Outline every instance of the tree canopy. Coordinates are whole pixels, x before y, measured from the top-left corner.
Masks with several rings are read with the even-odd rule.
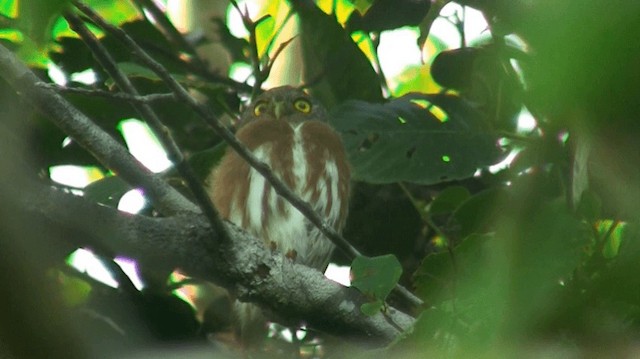
[[[409,357],[561,353],[572,355],[635,350],[640,326],[640,168],[639,115],[640,2],[513,0],[278,0],[164,2],[149,0],[0,0],[0,274],[5,287],[0,298],[0,355],[14,358],[155,357],[281,357],[330,358],[378,355]],[[243,107],[265,89],[281,84],[304,87],[330,110],[330,123],[343,138],[354,176],[349,218],[343,234],[335,233],[232,135]],[[219,218],[202,185],[228,146],[240,154],[338,247],[331,262],[351,267],[351,286],[343,286],[267,247],[261,241]],[[259,304],[275,323],[263,346],[244,351],[229,344],[231,297]],[[80,248],[92,251],[116,283],[114,288],[72,265]],[[400,30],[410,37],[404,49],[421,55],[413,63],[390,51],[385,38]],[[171,166],[156,172],[135,150],[142,145],[161,149]],[[55,170],[68,166],[87,178],[80,186],[55,180]],[[472,13],[484,21],[480,37],[468,39]],[[123,204],[132,193],[145,203],[129,214]],[[122,262],[134,263],[143,288],[123,268]],[[447,23],[457,42],[447,41],[437,27]],[[391,72],[384,61],[395,57],[403,66]],[[134,138],[126,128],[132,123],[147,133]],[[176,3],[184,16],[174,13]]]

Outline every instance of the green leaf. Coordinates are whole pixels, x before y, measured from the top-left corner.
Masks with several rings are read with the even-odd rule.
[[[462,203],[472,196],[466,187],[460,186],[450,186],[438,194],[436,198],[429,204],[429,209],[428,211],[431,216],[453,213]]]
[[[97,12],[110,23],[116,26],[120,26],[124,23],[142,19],[142,15],[131,1],[120,1],[88,0],[84,2]]]
[[[51,33],[51,29],[55,21],[61,14],[70,1],[67,0],[51,0],[47,1],[19,1],[19,14],[20,28],[25,31],[27,34],[39,47],[44,48],[46,44],[52,40]]]
[[[491,188],[478,193],[470,197],[466,200],[454,211],[452,221],[458,228],[460,237],[463,238],[475,233],[480,234],[486,233],[492,230],[491,225],[500,214],[500,210],[504,209],[500,204],[504,202],[507,196],[506,191],[500,188]]]
[[[411,331],[406,332],[397,338],[382,356],[391,358],[398,357],[405,357],[407,348],[411,348],[411,353],[430,353],[432,357],[452,357],[452,349],[456,348],[454,338],[446,331],[450,331],[456,322],[456,317],[449,311],[442,310],[436,306],[425,309],[417,318]],[[440,350],[441,355],[433,355]],[[459,355],[453,355],[453,357],[463,357]]]
[[[86,303],[89,298],[92,291],[91,285],[86,281],[76,277],[70,276],[59,270],[52,270],[50,273],[60,285],[61,289],[62,299],[65,304],[70,307],[76,307],[85,303]]]
[[[385,303],[380,299],[378,299],[372,302],[362,304],[360,307],[362,313],[368,316],[372,316],[376,314],[381,311]]]
[[[621,245],[625,236],[624,233],[627,224],[609,220],[604,220],[599,222],[597,227],[600,235],[604,238],[605,242],[602,250],[602,254],[606,259],[611,259],[617,256]]]
[[[10,18],[15,18],[18,14],[18,5],[16,0],[0,0],[0,14]]]
[[[383,301],[395,286],[400,278],[402,272],[402,268],[397,258],[392,254],[375,257],[366,257],[362,256],[355,258],[351,266],[352,276],[352,286],[373,299]]]
[[[487,128],[482,116],[461,98],[447,95],[410,94],[393,100],[385,104],[376,104],[359,101],[350,101],[337,108],[332,114],[330,122],[342,135],[354,172],[354,178],[361,181],[380,184],[404,181],[422,184],[430,184],[471,177],[478,169],[494,164],[501,160],[506,154],[497,147],[498,135]]]
[[[581,198],[578,204],[577,209],[578,213],[586,220],[589,222],[593,222],[600,218],[602,209],[602,202],[596,193],[589,190],[585,190],[582,194]]]
[[[123,63],[118,63],[118,67],[123,73],[129,77],[141,77],[152,80],[157,81],[161,81],[161,79],[151,70],[146,67],[137,64],[132,62],[121,62]]]
[[[567,207],[564,198],[553,201],[540,201],[524,204],[522,209],[514,209],[504,215],[495,236],[499,239],[499,249],[508,260],[504,262],[505,280],[503,286],[508,289],[506,318],[503,330],[507,333],[526,333],[533,328],[548,315],[553,312],[555,303],[566,291],[565,283],[570,281],[583,257],[583,252],[589,237],[582,224]],[[526,186],[522,191],[530,189]],[[524,197],[515,197],[519,200]]]
[[[368,59],[365,55],[353,41],[351,37],[337,21],[335,17],[326,14],[321,10],[310,0],[290,0],[291,5],[300,17],[300,37],[305,73],[305,82],[312,84],[310,88],[313,94],[317,98],[329,109],[342,102],[349,99],[356,99],[377,102],[382,100],[381,86],[377,75]]]
[[[486,268],[490,257],[493,235],[478,235],[474,234],[464,239],[459,245],[454,248],[453,253],[447,251],[429,254],[423,261],[420,267],[414,275],[414,279],[416,287],[416,293],[427,302],[432,304],[453,297],[455,290],[455,283],[459,281],[466,283],[481,282],[478,276],[484,272],[476,269]]]
[[[85,198],[116,208],[120,200],[123,195],[133,188],[118,176],[110,176],[94,182],[84,188],[84,194]]]
[[[224,141],[211,148],[197,152],[190,156],[187,160],[188,163],[194,171],[197,177],[204,181],[209,176],[211,172],[218,164],[227,150],[227,145]],[[165,178],[179,177],[179,173],[175,167],[171,167],[164,175]]]

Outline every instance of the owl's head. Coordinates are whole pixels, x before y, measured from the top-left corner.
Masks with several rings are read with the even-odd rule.
[[[310,120],[324,120],[326,113],[322,105],[305,92],[303,90],[289,86],[283,86],[268,90],[259,96],[243,113],[241,126],[256,120],[283,120],[295,124]]]

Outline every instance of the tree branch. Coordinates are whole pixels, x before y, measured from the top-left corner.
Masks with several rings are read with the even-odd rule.
[[[176,100],[175,93],[157,93],[135,96],[121,92],[113,92],[96,89],[91,89],[76,87],[69,87],[46,83],[39,83],[36,85],[62,93],[69,93],[92,97],[101,97],[113,100],[124,101],[132,103],[144,103],[148,104],[156,102],[160,102]]]
[[[131,185],[144,188],[147,194],[158,210],[166,214],[171,214],[184,211],[199,212],[198,208],[177,191],[160,178],[156,176],[129,153],[127,149],[106,133],[90,119],[74,107],[57,93],[50,89],[9,50],[0,44],[0,76],[6,80],[18,93],[34,105],[40,113],[47,117],[63,131],[70,136],[106,167],[111,169]]]
[[[105,249],[112,253],[138,259],[147,265],[165,268],[178,268],[195,277],[217,283],[234,292],[243,300],[254,302],[287,320],[305,320],[312,327],[337,335],[346,335],[357,341],[371,341],[379,345],[389,343],[401,333],[394,325],[406,331],[413,325],[415,319],[391,307],[385,315],[380,312],[373,316],[366,316],[358,308],[368,300],[355,289],[345,287],[324,277],[319,271],[296,263],[278,253],[271,253],[258,238],[253,237],[230,223],[225,224],[233,239],[227,243],[219,242],[219,233],[212,231],[203,215],[189,213],[168,217],[157,218],[127,214],[108,207],[97,205],[77,196],[44,186],[39,185],[26,192],[22,200],[25,209],[32,218],[60,225],[66,231],[74,231],[73,238],[80,238],[86,245]],[[216,248],[213,252],[205,249],[211,244],[211,237]]]

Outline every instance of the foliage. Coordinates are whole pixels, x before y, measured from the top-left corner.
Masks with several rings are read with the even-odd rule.
[[[372,300],[360,310],[371,316],[386,309],[386,303],[415,312],[417,325],[385,350],[385,355],[408,355],[417,350],[438,355],[464,356],[481,351],[491,355],[526,351],[541,344],[574,352],[603,343],[605,350],[636,339],[640,324],[640,260],[638,144],[638,41],[637,4],[615,6],[591,1],[571,0],[562,5],[537,2],[529,8],[521,2],[459,1],[484,11],[491,38],[467,47],[442,49],[444,41],[432,36],[425,46],[440,51],[404,69],[398,91],[390,91],[378,60],[378,31],[406,25],[416,26],[426,16],[430,6],[409,0],[386,20],[373,11],[391,11],[388,1],[310,1],[283,1],[264,3],[254,20],[252,37],[234,38],[221,17],[213,21],[221,27],[216,37],[234,63],[245,63],[273,79],[282,76],[269,67],[275,56],[299,58],[309,89],[332,110],[331,124],[341,133],[352,164],[356,182],[345,237],[366,254],[381,256],[374,259],[357,258],[353,263],[354,286]],[[0,0],[0,42],[12,49],[50,83],[54,81],[44,69],[54,64],[62,71],[66,87],[94,92],[63,93],[67,99],[117,139],[124,142],[117,126],[123,120],[140,116],[131,102],[108,96],[118,92],[108,75],[63,18],[65,11],[74,11],[70,1]],[[224,328],[229,310],[215,297],[199,298],[211,307],[185,306],[166,284],[167,273],[141,273],[149,288],[137,291],[106,253],[101,253],[122,289],[112,290],[82,274],[66,274],[70,268],[61,260],[48,270],[66,306],[91,308],[127,328],[132,311],[160,341],[202,340],[206,333]],[[251,84],[231,79],[228,68],[209,68],[194,48],[212,41],[209,36],[191,43],[178,42],[141,11],[147,1],[86,1],[111,23],[127,32],[180,82],[231,124],[240,110],[240,101],[254,93]],[[72,141],[62,147],[67,135],[51,125],[43,115],[31,114],[29,134],[36,170],[47,173],[51,167],[63,164],[99,167],[105,177],[81,189],[87,199],[114,207],[130,187]],[[152,104],[202,180],[222,154],[225,145],[191,108],[172,99]],[[165,84],[109,34],[93,25],[89,27],[142,95],[168,92]],[[423,309],[409,308],[389,291],[398,280],[425,301]],[[292,16],[298,16],[299,33],[291,44],[280,48],[274,44],[288,41],[281,32]],[[531,113],[537,123],[532,130],[518,130],[518,116],[523,109]],[[112,327],[91,324],[91,335],[108,334],[109,339],[118,338]],[[301,348],[313,347],[319,357],[315,333],[298,342]],[[89,70],[96,74],[94,83],[81,83],[77,74]],[[176,170],[162,175],[184,191]],[[1,104],[16,102],[14,95],[3,86]],[[288,55],[286,47],[298,42],[300,54]],[[518,34],[526,46],[517,46],[507,34]],[[282,354],[281,344],[269,344],[273,355]],[[327,357],[340,346],[327,340]],[[496,169],[492,166],[509,156],[511,163]],[[465,18],[451,20],[460,30]],[[388,93],[402,93],[395,97],[383,98]],[[133,339],[125,345],[143,345]],[[347,262],[337,254],[333,261]]]

